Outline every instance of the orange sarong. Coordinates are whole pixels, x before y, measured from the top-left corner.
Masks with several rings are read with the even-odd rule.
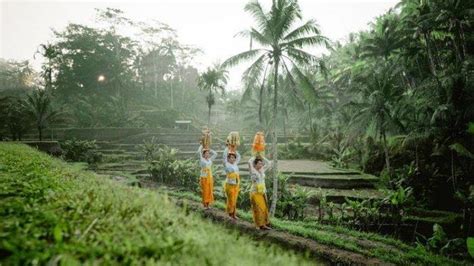
[[[225,192],[227,200],[226,201],[226,210],[228,214],[234,214],[236,213],[237,197],[238,199],[239,189],[239,184],[231,185],[233,184],[227,184],[226,182],[225,187]]]
[[[269,216],[267,204],[265,194],[263,193],[255,192],[251,192],[250,194],[250,198],[253,216],[253,220],[254,222],[258,227],[263,226],[269,224]]]
[[[206,204],[210,204],[214,202],[213,189],[213,178],[210,169],[207,172],[207,176],[205,177],[200,177],[200,184],[201,188],[202,202]]]
[[[231,214],[235,214],[238,195],[240,188],[240,178],[239,174],[235,172],[232,172],[227,174],[227,178],[226,182],[224,186],[224,190],[226,195],[227,200],[226,201],[226,209],[227,213]]]

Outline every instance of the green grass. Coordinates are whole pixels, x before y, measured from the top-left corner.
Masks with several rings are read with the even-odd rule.
[[[372,257],[376,257],[385,261],[401,265],[415,264],[418,265],[457,265],[468,264],[443,257],[429,252],[423,246],[410,246],[398,240],[373,233],[369,233],[353,230],[339,226],[323,225],[313,221],[290,221],[276,218],[272,218],[271,222],[274,228],[297,235],[312,239],[320,243]],[[190,192],[181,192],[171,191],[170,195],[196,201],[200,201],[200,197]],[[250,212],[239,210],[238,216],[247,221],[252,222],[252,217]],[[225,209],[225,204],[221,202],[217,202],[214,206],[220,209]],[[363,244],[367,241],[375,243],[375,246],[369,248]]]
[[[421,221],[430,223],[447,224],[454,224],[458,219],[462,219],[461,215],[456,213],[444,211],[434,210],[427,210],[419,208],[412,208],[407,211],[408,214],[403,218],[407,221]]]
[[[108,265],[113,264],[139,265],[148,264],[190,265],[291,265],[310,264],[308,259],[272,245],[265,244],[240,235],[235,231],[213,224],[193,214],[186,214],[184,210],[175,206],[166,195],[147,190],[121,185],[50,157],[23,145],[13,144],[0,144],[0,215],[2,219],[0,225],[0,264],[10,265],[37,264],[53,264],[72,265],[80,263]]]

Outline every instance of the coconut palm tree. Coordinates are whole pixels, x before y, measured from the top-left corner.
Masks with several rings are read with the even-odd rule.
[[[404,35],[400,27],[400,20],[398,15],[390,11],[390,12],[379,17],[376,20],[372,25],[372,29],[369,33],[361,35],[362,53],[362,57],[382,57],[386,62],[390,55],[397,52],[401,48],[405,41]]]
[[[307,92],[307,94],[316,97],[316,92],[309,79],[300,67],[316,66],[320,59],[302,49],[308,46],[319,45],[323,44],[329,47],[329,43],[328,39],[320,34],[319,28],[314,20],[310,20],[298,27],[294,27],[296,23],[302,21],[302,14],[297,0],[273,0],[272,5],[269,11],[265,11],[258,1],[251,1],[243,8],[255,18],[256,26],[248,30],[241,32],[242,36],[249,37],[258,47],[249,50],[236,55],[226,60],[223,65],[226,67],[230,67],[246,61],[255,60],[243,74],[247,83],[251,85],[260,79],[264,79],[263,75],[267,72],[267,66],[270,66],[270,73],[273,73],[273,124],[272,128],[273,166],[273,192],[270,210],[272,216],[276,209],[278,185],[277,142],[276,126],[278,109],[278,77],[281,72],[280,67],[293,82],[297,79],[292,77],[291,69],[295,73],[296,77],[301,83],[299,87]],[[294,85],[291,89],[296,89]]]
[[[202,90],[209,92],[206,97],[206,101],[208,106],[208,126],[210,126],[211,118],[211,109],[215,102],[215,93],[222,92],[220,93],[224,94],[226,85],[228,80],[227,71],[217,64],[213,67],[208,69],[198,77],[198,87]]]
[[[36,58],[37,53],[38,54],[45,58],[46,60],[42,67],[43,71],[42,71],[41,75],[44,80],[45,84],[45,89],[48,90],[52,89],[53,83],[53,76],[54,60],[58,55],[57,47],[52,44],[48,43],[46,44],[40,44],[35,54],[34,55],[35,60]]]
[[[400,105],[400,100],[403,92],[398,88],[396,80],[398,73],[397,68],[392,64],[378,63],[378,69],[364,77],[360,80],[361,84],[366,84],[360,88],[360,102],[350,104],[356,108],[354,123],[355,121],[363,125],[369,125],[369,128],[376,128],[375,134],[378,135],[382,143],[384,151],[386,168],[389,174],[391,170],[390,163],[390,159],[387,140],[387,132],[397,124],[397,119],[394,113],[395,106]]]
[[[25,101],[25,105],[27,109],[27,111],[33,119],[34,122],[38,131],[39,139],[41,142],[43,135],[43,130],[51,123],[57,120],[61,114],[59,110],[53,109],[51,98],[48,93],[44,90],[35,90],[32,94],[28,95]]]

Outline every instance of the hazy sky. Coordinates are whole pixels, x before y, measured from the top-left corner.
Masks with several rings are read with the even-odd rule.
[[[177,30],[181,42],[199,47],[204,50],[204,54],[196,59],[196,66],[201,70],[215,62],[222,61],[231,56],[248,48],[249,42],[233,35],[242,30],[249,28],[252,24],[252,18],[242,9],[249,0],[175,0],[135,1],[127,0],[103,1],[99,0],[91,1],[24,1],[0,0],[0,57],[7,59],[24,60],[29,59],[37,70],[41,64],[41,59],[32,59],[39,44],[53,39],[51,28],[61,30],[70,22],[91,25],[95,20],[95,8],[103,8],[110,7],[122,9],[127,16],[134,20],[149,20],[154,19],[168,24]],[[311,19],[316,19],[323,33],[332,40],[344,40],[350,32],[366,29],[369,22],[395,5],[399,1],[389,0],[299,0],[304,20]],[[240,75],[245,67],[239,67],[231,70],[229,86],[236,89],[240,82]],[[261,4],[269,5],[272,0],[260,0]]]

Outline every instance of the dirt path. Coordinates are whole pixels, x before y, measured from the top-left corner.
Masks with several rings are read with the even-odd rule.
[[[230,228],[238,230],[243,233],[251,235],[257,240],[268,241],[299,252],[307,252],[313,257],[319,259],[323,258],[325,260],[332,263],[338,263],[354,265],[394,265],[375,258],[370,258],[354,252],[339,249],[321,244],[313,240],[295,235],[275,229],[266,231],[257,230],[253,224],[243,220],[233,220],[223,211],[214,208],[209,210],[204,210],[199,203],[185,199],[187,200],[178,199],[177,204],[181,206],[185,206],[190,209],[200,214],[204,217]]]
[[[369,257],[359,253],[323,244],[308,238],[292,234],[288,232],[276,229],[265,231],[257,230],[254,224],[241,219],[236,221],[228,217],[227,213],[222,210],[215,208],[208,210],[203,209],[201,203],[188,198],[184,198],[168,195],[175,200],[178,205],[199,214],[203,217],[211,220],[219,224],[249,235],[255,239],[261,241],[267,241],[281,246],[285,248],[289,248],[298,252],[309,253],[318,263],[322,260],[329,264],[348,265],[395,265],[393,264],[373,257]],[[394,247],[381,243],[349,236],[344,236],[348,241],[355,242],[369,249],[378,246],[382,246],[389,250],[396,250]],[[150,180],[141,180],[142,187],[155,190],[159,189],[156,183]],[[169,187],[165,190],[173,191],[173,187]]]

